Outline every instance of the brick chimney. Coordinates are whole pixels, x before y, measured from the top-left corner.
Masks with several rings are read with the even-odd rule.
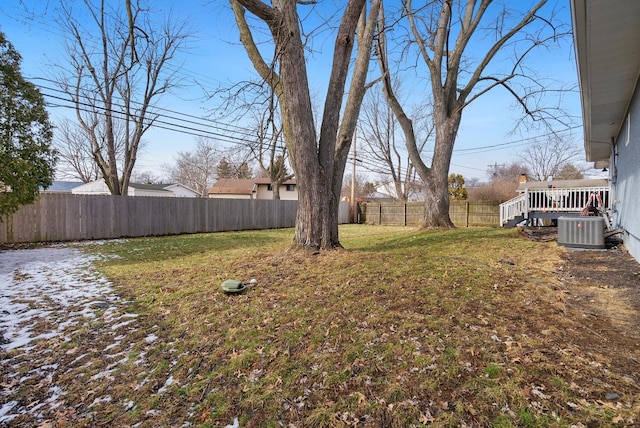
[[[526,174],[522,173],[524,174],[521,174],[519,179],[519,183],[525,183],[527,182],[527,178]]]

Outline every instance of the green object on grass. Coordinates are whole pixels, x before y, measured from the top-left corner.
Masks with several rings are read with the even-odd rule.
[[[235,280],[225,280],[221,285],[222,290],[227,293],[238,293],[244,291],[247,287],[247,285],[241,281]]]

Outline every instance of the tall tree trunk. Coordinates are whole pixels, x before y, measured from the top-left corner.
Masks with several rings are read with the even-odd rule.
[[[383,76],[385,95],[405,134],[408,152],[416,171],[424,182],[425,212],[422,228],[449,228],[454,226],[449,217],[448,174],[453,150],[463,111],[465,107],[494,88],[506,88],[527,115],[534,119],[547,121],[545,109],[537,105],[531,108],[530,103],[537,103],[545,90],[540,82],[535,81],[522,65],[526,56],[535,49],[555,44],[563,34],[552,20],[538,14],[548,0],[539,0],[525,9],[508,10],[506,5],[511,4],[515,7],[519,2],[494,2],[490,0],[444,0],[433,2],[418,2],[417,9],[413,9],[412,0],[403,0],[402,5],[412,35],[410,45],[417,47],[417,53],[427,67],[433,101],[436,136],[434,151],[430,166],[422,159],[416,144],[412,122],[405,113],[393,91],[387,54],[384,31],[378,37],[378,57]],[[497,58],[499,52],[514,62],[513,68],[493,75],[491,65],[505,58]],[[492,39],[481,33],[495,27],[494,40],[486,45],[472,43],[472,38],[476,33],[486,41]],[[486,16],[484,15],[493,3],[497,8]],[[531,32],[524,31],[532,25]],[[522,80],[533,83],[522,84]]]
[[[240,39],[257,71],[279,97],[284,137],[296,177],[298,192],[298,209],[294,242],[298,248],[329,249],[340,247],[338,236],[338,207],[339,191],[351,140],[366,87],[365,83],[374,31],[380,0],[372,1],[372,11],[366,20],[366,0],[349,0],[336,35],[331,73],[324,108],[319,139],[316,133],[306,69],[305,47],[300,32],[301,23],[297,12],[298,2],[294,0],[273,0],[269,3],[258,0],[230,0],[240,32]],[[279,67],[279,74],[265,61],[255,43],[250,29],[244,17],[245,8],[263,21],[269,26],[275,45]],[[347,100],[343,107],[345,89],[349,73],[356,36],[358,37],[358,53],[352,75]]]
[[[300,64],[305,64],[304,45],[292,41],[300,40],[299,24],[295,6],[282,8],[279,13],[280,21],[274,36],[276,43],[280,48],[280,85],[282,89],[280,103],[283,120],[283,129],[286,143],[290,153],[293,167],[297,178],[298,198],[298,208],[294,241],[296,245],[316,249],[332,246],[327,241],[322,243],[324,224],[328,207],[325,199],[326,177],[323,176],[318,160],[318,152],[316,134],[309,91],[299,89],[309,87],[306,68]]]
[[[272,199],[275,200],[280,200],[280,189],[279,189],[281,184],[280,180],[277,180],[273,181],[272,179],[271,183],[272,187]]]
[[[450,201],[448,191],[448,176],[454,143],[461,119],[461,113],[455,113],[451,116],[447,116],[447,107],[441,107],[439,112],[436,104],[435,116],[438,124],[436,128],[436,138],[431,168],[426,169],[418,167],[418,172],[425,184],[423,194],[424,192],[425,207],[422,228],[450,228],[454,227],[449,215]]]

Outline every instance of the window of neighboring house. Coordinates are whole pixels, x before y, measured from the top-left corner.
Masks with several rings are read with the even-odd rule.
[[[269,191],[273,191],[272,184],[267,184],[267,190]]]
[[[286,187],[286,191],[294,191],[295,187],[293,184],[287,184]]]

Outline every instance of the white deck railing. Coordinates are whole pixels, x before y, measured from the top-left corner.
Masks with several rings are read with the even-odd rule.
[[[500,225],[503,226],[510,220],[515,219],[515,218],[524,214],[526,217],[526,203],[527,199],[524,193],[514,198],[501,204],[500,205]]]
[[[591,197],[597,202],[598,195],[604,209],[611,208],[610,188],[607,186],[598,186],[596,187],[558,188],[538,189],[525,189],[524,193],[500,205],[500,220],[502,225],[519,216],[523,216],[527,220],[530,212],[553,212],[557,213],[568,212],[576,213],[581,211],[588,203]]]

